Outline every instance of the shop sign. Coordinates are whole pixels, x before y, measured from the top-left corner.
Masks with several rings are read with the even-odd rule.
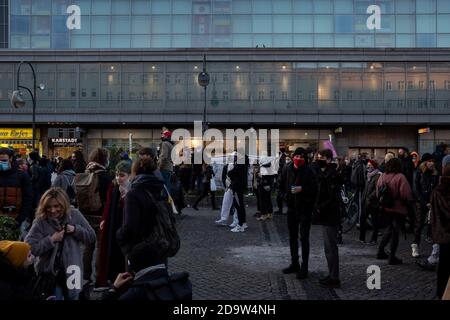
[[[5,129],[0,129],[0,139],[3,140],[27,140],[32,139],[32,129],[27,129],[7,128],[3,128]]]
[[[53,146],[60,146],[67,147],[74,146],[78,146],[82,145],[82,141],[80,139],[74,138],[52,138],[51,137],[50,142]]]

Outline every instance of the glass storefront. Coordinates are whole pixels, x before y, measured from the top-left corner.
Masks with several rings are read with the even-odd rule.
[[[29,154],[33,150],[32,145],[32,129],[22,128],[0,128],[0,147],[10,148],[10,149],[14,150],[15,154],[23,157]],[[37,148],[39,148],[41,154],[42,152],[42,145],[40,141],[40,134],[38,128],[36,131],[36,139],[35,143]]]

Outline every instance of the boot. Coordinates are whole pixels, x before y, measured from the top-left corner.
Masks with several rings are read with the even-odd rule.
[[[300,280],[303,279],[307,278],[308,276],[308,266],[307,266],[303,264],[302,265],[299,272],[297,273],[296,278]]]
[[[292,264],[288,267],[282,270],[283,274],[289,274],[296,273],[300,271],[300,265],[297,263],[290,263]]]

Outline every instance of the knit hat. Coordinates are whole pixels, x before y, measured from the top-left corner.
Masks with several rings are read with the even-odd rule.
[[[448,164],[450,163],[450,155],[446,155],[443,159],[442,162],[442,166],[443,168]]]
[[[300,147],[296,148],[296,149],[293,154],[293,157],[297,155],[300,155],[306,158],[307,157],[307,153],[305,149],[301,147]]]
[[[427,161],[434,160],[434,158],[430,153],[426,153],[422,155],[421,162],[425,162]]]
[[[28,243],[16,241],[9,241],[5,240],[0,242],[0,251],[13,266],[17,267],[21,267],[24,263],[31,249],[30,245]]]

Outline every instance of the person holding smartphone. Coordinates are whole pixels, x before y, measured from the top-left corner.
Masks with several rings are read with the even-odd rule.
[[[316,179],[313,172],[308,165],[308,158],[306,150],[302,148],[297,148],[293,155],[293,161],[285,166],[283,169],[280,183],[280,187],[285,195],[288,207],[287,216],[287,220],[289,232],[289,236],[291,259],[291,263],[289,267],[283,269],[283,273],[287,274],[292,273],[297,273],[297,279],[305,279],[308,275],[308,266],[310,246],[309,239],[312,220],[312,213],[318,189]],[[299,238],[299,230],[302,253],[302,265],[299,264],[298,242]]]

